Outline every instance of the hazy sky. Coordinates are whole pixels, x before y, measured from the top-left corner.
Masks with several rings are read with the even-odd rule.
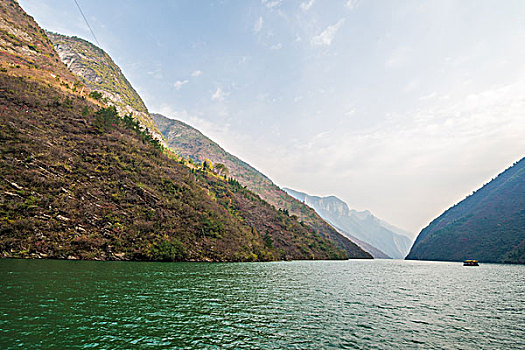
[[[113,58],[143,98],[149,110],[189,123],[230,151],[266,174],[277,184],[316,195],[336,195],[358,210],[368,209],[381,218],[403,228],[418,232],[434,218],[525,155],[525,1],[445,1],[349,1],[323,0],[293,1],[267,0],[208,1],[78,0],[101,45]],[[73,0],[20,0],[22,7],[46,29],[94,41]]]

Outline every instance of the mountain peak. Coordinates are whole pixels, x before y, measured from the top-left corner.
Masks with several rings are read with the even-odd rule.
[[[89,88],[102,94],[102,98],[110,104],[114,105],[121,116],[131,113],[153,136],[163,143],[164,141],[162,136],[150,115],[142,99],[124,75],[121,69],[103,49],[86,40],[73,36],[72,37],[47,31],[46,33],[52,43],[62,62],[75,74],[82,79]]]
[[[193,164],[189,166],[160,145],[150,132],[127,114],[123,118],[117,111],[119,102],[140,112],[141,106],[126,98],[135,91],[115,84],[129,84],[123,76],[116,80],[120,69],[107,56],[84,41],[70,38],[63,39],[73,46],[69,55],[61,44],[62,58],[80,75],[74,76],[60,59],[43,30],[13,1],[1,1],[0,6],[0,105],[2,163],[0,169],[1,204],[5,220],[0,221],[0,257],[106,260],[144,260],[255,261],[270,260],[372,258],[369,254],[338,233],[313,229],[286,212],[275,208],[235,180],[214,173],[210,168]],[[95,90],[114,95],[111,103],[100,100],[100,94],[87,95],[80,77]]]

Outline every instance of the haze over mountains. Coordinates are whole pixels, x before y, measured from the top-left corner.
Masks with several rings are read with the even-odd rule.
[[[415,242],[407,258],[411,260],[435,260],[458,261],[469,259],[476,259],[482,262],[498,262],[525,263],[525,158],[522,158],[491,181],[475,192],[443,213],[422,230]]]
[[[284,190],[295,198],[315,209],[320,216],[328,222],[351,238],[355,237],[360,241],[364,242],[379,250],[380,252],[369,251],[375,258],[381,258],[381,252],[392,258],[399,259],[403,259],[409,251],[412,241],[409,237],[413,235],[407,231],[397,228],[377,218],[367,210],[363,211],[350,210],[345,202],[334,196],[325,197],[311,196],[305,193],[293,190],[285,187]],[[367,247],[362,246],[366,251]]]

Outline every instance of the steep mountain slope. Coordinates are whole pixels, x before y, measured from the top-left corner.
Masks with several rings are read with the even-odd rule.
[[[283,191],[264,175],[246,163],[227,152],[196,129],[182,122],[167,118],[159,114],[151,113],[154,120],[158,126],[160,131],[166,139],[169,147],[182,157],[188,157],[201,164],[205,159],[209,159],[214,163],[224,163],[229,171],[229,175],[235,178],[242,184],[259,195],[265,200],[276,207],[296,216],[303,222],[322,235],[335,241],[351,255],[358,254],[360,248],[329,225],[311,208],[298,201]]]
[[[85,40],[76,37],[72,37],[50,32],[46,32],[53,45],[61,59],[72,72],[80,77],[90,89],[100,92],[107,99],[109,103],[115,106],[121,115],[132,113],[134,117],[158,139],[162,141],[162,137],[151,117],[144,103],[141,98],[123,74],[121,70],[105,51]]]
[[[285,191],[295,198],[315,209],[320,216],[334,226],[339,229],[350,237],[355,237],[359,240],[364,242],[379,250],[379,252],[375,252],[362,245],[365,250],[370,252],[373,256],[379,258],[381,253],[393,258],[400,259],[404,258],[410,249],[411,239],[405,235],[397,233],[405,231],[398,228],[393,229],[393,226],[377,218],[368,211],[359,212],[355,210],[350,210],[345,202],[334,196],[325,197],[311,196],[307,194],[290,189],[284,188]]]
[[[51,85],[31,77],[15,77],[16,72],[0,71],[0,254],[4,257],[37,257],[97,259],[178,260],[231,261],[290,259],[334,259],[370,256],[358,248],[354,256],[340,249],[331,241],[265,202],[235,181],[227,181],[203,168],[186,166],[176,157],[170,156],[157,141],[132,118],[120,118],[114,107],[103,108],[69,89]],[[39,26],[14,2],[6,2],[12,9],[2,12],[2,16],[13,12],[13,16],[4,20],[14,22],[23,33]],[[34,67],[34,77],[51,71]],[[26,22],[16,22],[17,15]],[[1,59],[0,64],[5,65],[8,59]],[[50,46],[45,50],[54,51]]]
[[[348,233],[338,228],[336,228],[341,234],[347,237],[352,241],[354,242],[360,247],[367,252],[371,254],[373,258],[378,259],[390,259],[392,258],[377,248],[368,243],[363,241]]]
[[[86,113],[96,107],[83,100],[61,94],[55,90],[1,74],[0,82],[5,89],[0,95],[1,150],[0,176],[3,180],[0,184],[0,252],[5,257],[39,257],[97,259],[184,260],[237,261],[252,260],[346,258],[347,254],[322,237],[310,231],[288,216],[275,210],[249,191],[202,171],[194,171],[165,156],[135,130],[129,130],[116,114]]]
[[[159,130],[166,139],[170,148],[182,157],[191,159],[197,163],[202,163],[205,159],[209,159],[214,163],[224,163],[232,176],[240,182],[272,203],[276,202],[281,195],[278,188],[267,177],[245,162],[227,152],[221,147],[196,129],[180,121],[168,118],[159,114],[153,113],[151,115]]]
[[[525,263],[525,157],[477,191],[446,211],[421,231],[406,259],[419,260],[435,260],[458,261],[469,259],[475,259],[485,262]]]
[[[14,76],[25,77],[30,76],[32,80],[37,80],[65,90],[69,89],[71,93],[87,95],[88,90],[82,91],[84,86],[77,77],[64,66],[45,33],[35,22],[33,18],[25,13],[14,0],[2,0],[0,4],[0,58],[1,62],[0,71]]]

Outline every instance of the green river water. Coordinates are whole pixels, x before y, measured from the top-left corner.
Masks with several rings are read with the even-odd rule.
[[[525,266],[486,264],[476,267],[464,267],[459,263],[382,260],[314,261],[259,263],[165,263],[31,260],[12,260],[2,259],[0,265],[0,349],[63,349],[80,348],[115,349],[525,349]]]

